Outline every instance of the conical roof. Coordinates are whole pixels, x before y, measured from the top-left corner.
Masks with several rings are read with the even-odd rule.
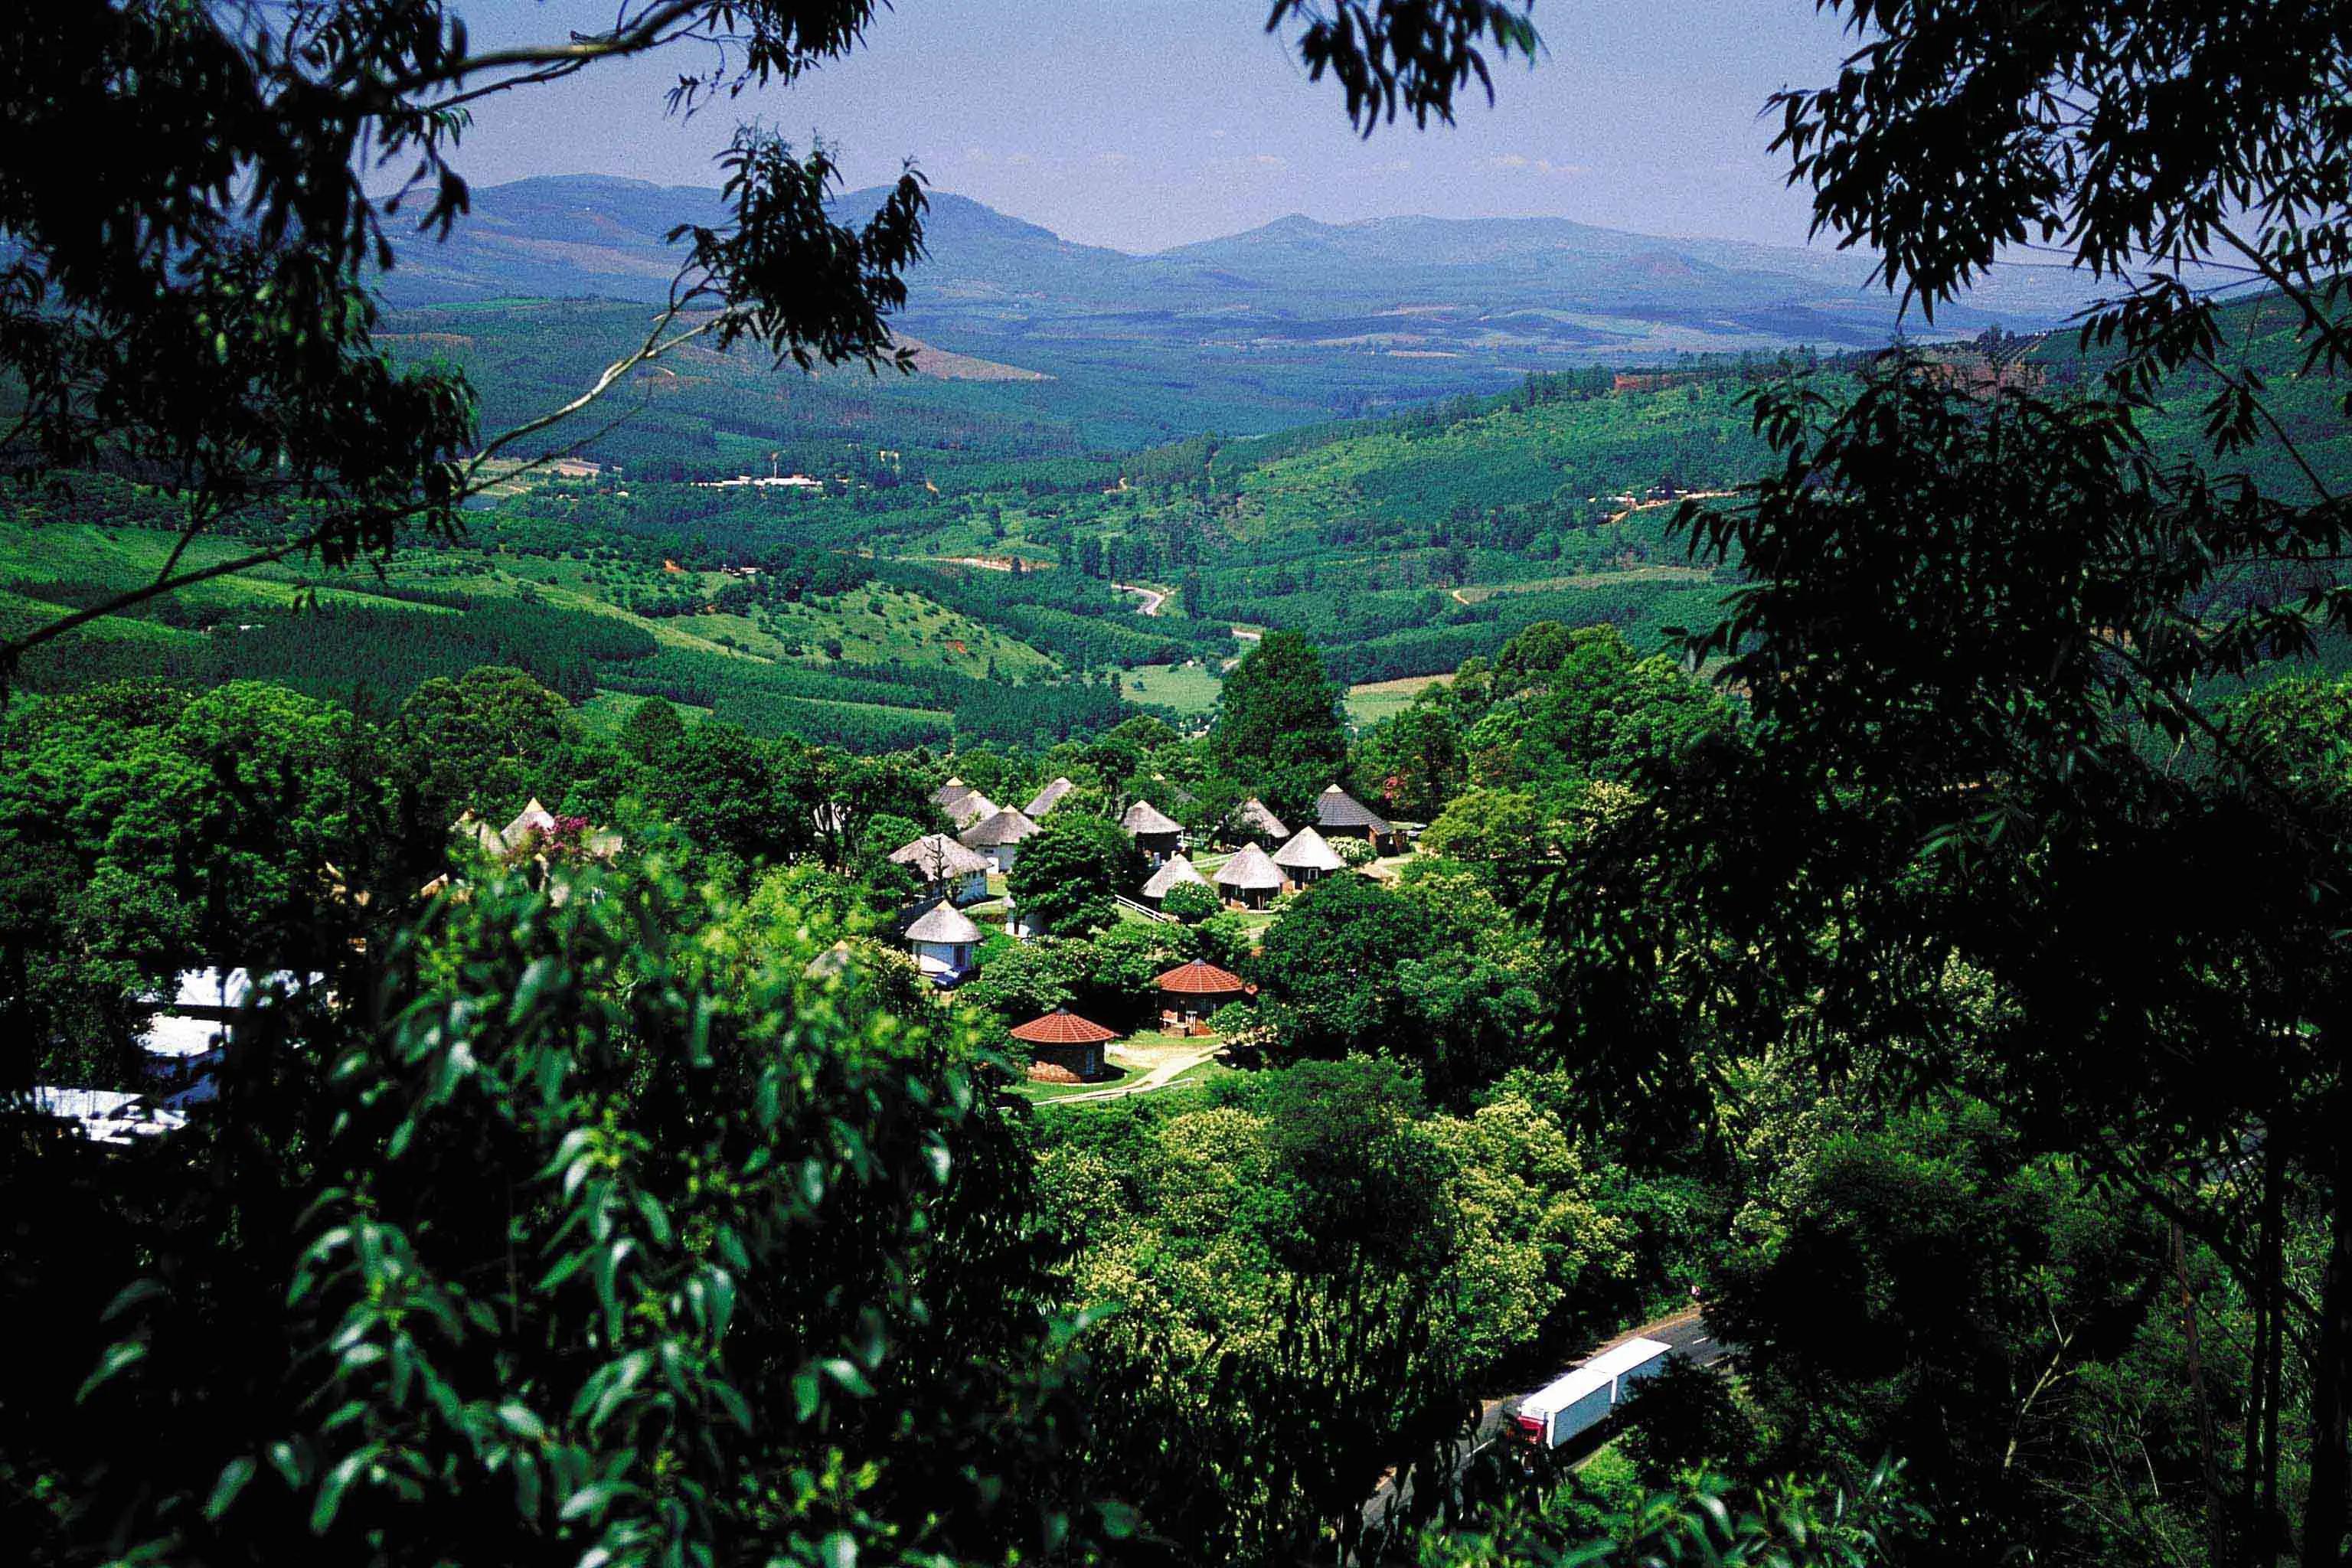
[[[964,844],[975,849],[1014,845],[1039,831],[1039,826],[1021,811],[1004,807],[967,828],[960,837]]]
[[[1316,805],[1318,826],[1326,828],[1367,828],[1383,835],[1393,831],[1391,825],[1335,784],[1327,788],[1318,798]]]
[[[505,847],[510,849],[519,847],[533,831],[542,835],[551,832],[556,826],[555,818],[534,795],[516,817],[501,831],[499,836]]]
[[[977,790],[972,790],[945,807],[946,812],[961,829],[994,815],[1002,808]]]
[[[1198,959],[1158,975],[1154,984],[1159,989],[1183,994],[1208,995],[1245,993],[1251,989],[1244,979],[1229,972]]]
[[[508,847],[498,828],[468,809],[450,828],[452,837],[472,844],[486,854],[496,857],[503,855]]]
[[[1081,1045],[1095,1044],[1118,1038],[1118,1032],[1062,1009],[1014,1027],[1008,1031],[1012,1037],[1034,1045]]]
[[[1129,806],[1120,820],[1119,826],[1131,836],[1181,834],[1182,826],[1160,811],[1149,802],[1139,800]]]
[[[1156,870],[1145,884],[1142,890],[1146,897],[1155,899],[1162,898],[1176,886],[1189,883],[1207,887],[1208,881],[1184,855],[1179,854],[1170,858]]]
[[[1074,782],[1066,776],[1058,776],[1037,792],[1023,809],[1031,818],[1038,818],[1049,814],[1069,794],[1076,788]]]
[[[1244,835],[1263,835],[1272,842],[1279,842],[1290,837],[1290,829],[1260,800],[1253,795],[1234,814],[1234,824]]]
[[[892,863],[907,866],[932,880],[986,872],[993,868],[991,861],[944,834],[923,835],[897,850],[887,858]]]
[[[954,802],[972,793],[972,787],[957,777],[952,776],[929,796],[932,803],[946,809]]]
[[[1273,890],[1281,889],[1286,880],[1281,871],[1259,847],[1253,843],[1245,846],[1227,860],[1215,873],[1213,880],[1217,886],[1249,890]]]
[[[951,944],[973,943],[982,940],[982,932],[973,922],[950,904],[942,902],[933,906],[906,929],[905,936],[908,941]]]
[[[1311,869],[1328,872],[1342,869],[1345,864],[1317,830],[1311,826],[1303,828],[1270,857],[1276,866],[1295,869]]]

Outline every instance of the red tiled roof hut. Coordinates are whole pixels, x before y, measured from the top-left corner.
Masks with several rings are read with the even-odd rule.
[[[1029,1047],[1032,1058],[1031,1077],[1054,1081],[1092,1080],[1104,1075],[1104,1044],[1118,1037],[1118,1032],[1060,1008],[1052,1013],[1010,1029],[1010,1036]]]
[[[1170,1026],[1188,1032],[1202,1025],[1219,1009],[1255,994],[1256,987],[1228,971],[1197,959],[1159,975],[1154,983],[1159,992],[1162,1020]]]

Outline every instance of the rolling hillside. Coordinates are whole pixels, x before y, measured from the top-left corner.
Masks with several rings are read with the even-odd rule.
[[[1720,359],[1631,379],[1600,367],[1524,379],[1513,393],[1248,437],[1200,437],[1114,458],[1026,458],[983,407],[948,416],[951,395],[1035,394],[1046,383],[761,377],[732,360],[701,354],[632,388],[645,409],[627,471],[581,483],[529,482],[478,518],[468,549],[404,552],[380,578],[264,570],[205,584],[134,618],[102,623],[26,668],[35,690],[140,672],[201,682],[258,675],[322,692],[399,695],[422,679],[482,663],[520,664],[599,713],[654,692],[757,730],[870,746],[1053,739],[1115,721],[1139,701],[1188,722],[1214,708],[1220,671],[1266,627],[1306,631],[1349,685],[1412,682],[1448,671],[1539,620],[1620,626],[1639,646],[1662,647],[1664,628],[1711,621],[1732,575],[1694,564],[1668,528],[1680,497],[1732,492],[1769,462],[1743,398],[1775,364]],[[71,508],[20,497],[0,534],[0,616],[51,616],[152,573],[168,545],[169,507],[116,480]],[[520,303],[436,306],[408,352],[467,353],[491,398],[520,405],[592,350],[562,328],[586,310],[618,318],[640,306]],[[2326,483],[2352,477],[2352,447],[2321,384],[2296,379],[2288,319],[2270,301],[2232,306],[2229,339],[2273,387],[2273,406]],[[2201,453],[2207,379],[2182,377],[2143,423],[2158,452]],[[730,468],[805,468],[823,484],[783,492],[680,480],[694,452]],[[2030,351],[2054,389],[2097,373],[2068,339],[2049,338]],[[2296,461],[2274,442],[2234,458],[2274,489],[2301,480]],[[854,407],[896,432],[878,447],[843,412]]]
[[[404,550],[381,570],[321,574],[293,565],[259,568],[217,578],[37,650],[22,669],[18,690],[58,691],[128,675],[202,684],[266,679],[337,700],[396,702],[421,681],[487,664],[519,666],[594,712],[623,712],[632,699],[656,694],[762,732],[875,751],[985,740],[1034,743],[1102,726],[1129,711],[1108,681],[1075,679],[1075,660],[1040,647],[996,620],[967,614],[842,553],[802,550],[700,517],[688,533],[653,524],[634,532],[575,514],[628,503],[556,488],[478,518],[471,548]],[[89,479],[74,505],[20,498],[0,523],[0,621],[16,626],[51,618],[152,578],[173,544],[165,505],[115,481]],[[205,566],[239,552],[242,542],[208,538],[194,545],[186,563]]]

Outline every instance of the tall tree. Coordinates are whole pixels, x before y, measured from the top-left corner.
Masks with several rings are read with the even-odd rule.
[[[1341,690],[1329,676],[1315,646],[1301,632],[1269,631],[1225,679],[1208,747],[1213,766],[1221,773],[1261,796],[1281,816],[1301,814],[1325,787],[1339,779],[1347,759],[1347,736],[1340,710]]]
[[[1963,1079],[2018,1117],[2031,1138],[2084,1161],[2205,1242],[2263,1310],[2261,1410],[2249,1418],[2243,1496],[2208,1495],[2211,1552],[2338,1564],[2352,1516],[2352,1162],[2346,838],[2335,796],[2214,714],[2210,693],[2352,618],[2344,508],[2249,367],[2231,362],[2200,263],[2228,264],[2274,290],[2303,342],[2305,374],[2337,375],[2350,363],[2352,301],[2336,279],[2352,228],[2352,153],[2336,87],[2346,19],[2335,6],[2059,4],[2025,25],[1991,3],[1923,9],[1864,0],[1843,8],[1865,40],[1833,86],[1782,97],[1783,144],[1825,230],[1881,253],[1885,282],[1931,313],[2018,242],[2054,243],[2117,293],[2084,321],[2103,376],[2088,398],[2053,399],[2027,375],[1973,390],[1898,356],[1849,399],[1801,384],[1759,398],[1756,422],[1783,458],[1744,505],[1685,512],[1704,554],[1749,574],[1725,624],[1693,642],[1753,704],[1752,745],[1713,748],[1596,851],[1554,909],[1573,947],[1600,955],[1576,984],[1580,1035],[1615,1065],[1617,1093],[1684,1082],[1694,1018],[1868,1045],[1909,1074]],[[2202,381],[2212,460],[2159,459],[2137,429],[2147,397],[2183,369]],[[2276,1447],[2255,1436],[2294,1389],[2276,1362],[2300,1348],[2313,1445],[2302,1520],[2283,1521]],[[2249,1197],[2260,1144],[2260,1182],[2318,1193],[2330,1235],[2314,1293],[2280,1271],[2279,1205]],[[2297,468],[2275,489],[2233,468],[2254,440],[2274,440]],[[1646,994],[1679,994],[1680,1016],[1627,1003]],[[1980,975],[1982,1005],[1964,1005],[1948,981]]]
[[[1066,805],[1047,817],[1037,833],[1022,842],[1006,884],[1016,908],[1054,935],[1077,937],[1111,922],[1117,913],[1113,896],[1137,889],[1143,878],[1143,858],[1128,835],[1110,819]]]

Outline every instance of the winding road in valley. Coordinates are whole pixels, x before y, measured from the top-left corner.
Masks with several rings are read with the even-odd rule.
[[[1139,595],[1141,600],[1138,613],[1145,616],[1158,616],[1168,596],[1167,593],[1137,584],[1112,583],[1112,586],[1117,590]]]

